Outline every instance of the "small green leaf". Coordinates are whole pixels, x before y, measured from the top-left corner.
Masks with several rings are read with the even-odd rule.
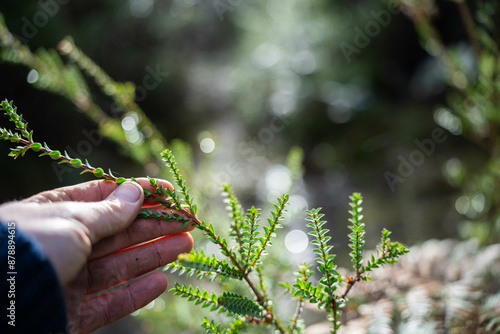
[[[82,162],[80,159],[71,159],[70,162],[71,166],[75,168],[79,168],[81,166]]]
[[[54,160],[58,160],[60,156],[61,155],[59,151],[55,150],[56,151],[51,151],[49,154],[50,158],[52,158]]]
[[[119,178],[115,181],[117,185],[119,185],[126,181],[126,179],[122,177]]]
[[[104,172],[102,168],[96,168],[93,172],[94,176],[99,178],[103,176]]]
[[[42,144],[37,142],[38,143],[34,143],[30,145],[30,147],[33,151],[37,152],[40,151],[41,147],[42,149]]]

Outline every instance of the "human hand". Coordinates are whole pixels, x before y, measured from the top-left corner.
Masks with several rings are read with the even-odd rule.
[[[175,260],[178,254],[189,251],[192,247],[192,239],[187,231],[192,230],[190,226],[183,228],[181,223],[136,218],[144,199],[142,188],[132,182],[126,182],[119,186],[112,182],[93,181],[73,186],[61,188],[41,193],[22,201],[9,203],[0,206],[0,221],[15,221],[19,229],[31,235],[37,239],[55,270],[64,291],[69,322],[69,328],[72,333],[86,333],[105,325],[144,306],[159,295],[166,289],[168,281],[164,274],[158,272],[142,277],[130,284],[108,293],[95,296],[89,296],[140,276]],[[139,180],[142,186],[149,187],[149,180]],[[159,181],[164,186],[172,187],[167,181]]]

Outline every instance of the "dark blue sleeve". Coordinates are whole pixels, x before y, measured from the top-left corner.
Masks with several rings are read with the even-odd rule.
[[[53,334],[66,333],[67,320],[63,295],[55,271],[44,254],[38,242],[17,228],[14,222],[7,223],[0,223],[0,268],[1,272],[0,291],[1,295],[0,333],[34,333]]]

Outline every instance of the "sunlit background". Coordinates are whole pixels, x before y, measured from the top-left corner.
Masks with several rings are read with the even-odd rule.
[[[136,85],[136,102],[170,143],[176,138],[188,143],[193,155],[191,181],[199,197],[211,203],[207,212],[221,224],[228,221],[220,195],[222,183],[231,183],[246,208],[254,205],[267,208],[284,192],[290,193],[289,220],[274,248],[279,247],[279,255],[294,265],[311,257],[303,210],[323,206],[337,253],[347,254],[348,197],[354,190],[363,193],[369,248],[377,242],[382,226],[392,230],[394,238],[410,246],[434,238],[463,238],[479,232],[488,241],[489,226],[477,231],[471,221],[481,220],[493,204],[485,188],[462,190],[460,186],[488,161],[489,152],[464,136],[467,125],[450,107],[447,95],[452,88],[465,89],[477,74],[473,48],[469,43],[456,6],[450,1],[437,2],[439,13],[434,20],[461,69],[452,75],[451,83],[444,78],[446,70],[437,57],[442,51],[433,43],[422,44],[411,20],[382,1],[272,0],[208,0],[127,0],[70,0],[49,8],[36,1],[2,0],[0,8],[9,30],[32,50],[55,48],[66,35],[72,36],[75,44],[116,81],[130,81]],[[70,102],[57,94],[37,89],[49,85],[37,70],[3,61],[0,65],[0,98],[13,100],[39,138],[51,147],[76,151],[84,138],[82,130],[91,131],[97,126]],[[75,170],[59,172],[48,162],[31,155],[15,161],[7,157],[9,143],[1,143],[0,163],[4,174],[2,201],[22,198],[43,190],[87,180]],[[140,163],[113,141],[105,138],[99,145],[80,149],[93,164],[109,168],[124,176],[162,175],[154,163]],[[133,110],[120,110],[91,80],[87,80],[94,100],[107,115],[119,118],[128,146],[138,147],[154,134],[152,127],[140,127],[141,115]],[[144,307],[158,312],[141,323],[131,321],[130,332],[160,332],[158,322],[169,296],[164,296]],[[304,158],[301,168],[294,170],[286,159],[294,146],[303,150]],[[471,122],[487,136],[489,129],[480,112],[471,108]],[[418,143],[435,143],[431,152],[425,152]],[[441,142],[433,139],[435,129],[442,129]],[[64,44],[61,52],[70,54],[72,45]],[[163,143],[154,139],[150,144],[161,150]],[[348,264],[348,256],[339,256],[340,264]],[[179,303],[177,313],[188,312]],[[217,252],[208,244],[204,246],[208,252]]]

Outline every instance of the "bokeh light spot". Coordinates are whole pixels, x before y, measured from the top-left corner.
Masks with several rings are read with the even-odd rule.
[[[471,202],[472,209],[479,213],[480,212],[482,212],[485,206],[485,196],[481,193],[477,193],[472,197]]]
[[[284,166],[280,165],[276,165],[270,168],[266,174],[266,186],[269,191],[281,193],[287,192],[291,186],[292,182],[289,170]]]
[[[126,131],[130,131],[136,128],[136,122],[133,117],[129,116],[127,116],[123,118],[121,123],[124,130]]]
[[[306,250],[308,246],[309,241],[306,233],[300,230],[293,230],[288,233],[287,234],[285,238],[285,246],[287,250],[293,253],[300,253]]]
[[[209,138],[205,138],[201,140],[200,144],[200,148],[203,152],[208,154],[209,153],[213,152],[215,148],[215,143],[213,139]]]
[[[28,73],[27,78],[27,82],[31,84],[36,83],[39,79],[39,75],[37,71],[33,69]]]
[[[470,202],[468,197],[466,196],[461,196],[456,200],[455,205],[456,210],[461,214],[466,214],[468,211],[470,207]]]

